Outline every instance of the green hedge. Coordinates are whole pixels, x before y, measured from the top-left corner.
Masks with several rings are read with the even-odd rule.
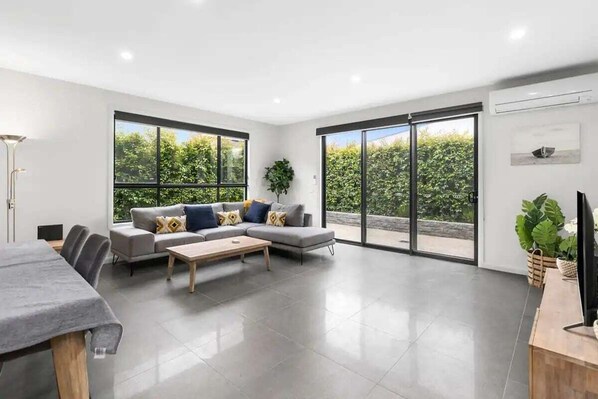
[[[473,210],[467,199],[467,193],[472,191],[473,175],[473,139],[470,134],[453,132],[449,134],[435,135],[421,130],[418,136],[418,219],[439,220],[471,223],[473,219]],[[383,143],[369,144],[367,151],[367,212],[371,215],[409,217],[409,187],[410,183],[409,142],[404,139],[387,144]],[[355,143],[344,147],[328,146],[326,152],[326,202],[328,211],[359,213],[361,201],[360,160],[360,145]]]
[[[160,136],[160,174],[162,183],[185,184],[193,183],[200,184],[215,184],[217,180],[217,144],[215,136],[203,135],[195,135],[183,142],[178,141],[174,131],[162,128]],[[155,129],[149,127],[146,131],[129,133],[117,132],[115,136],[115,180],[120,183],[156,183],[156,169],[157,135]],[[154,206],[158,203],[157,190],[152,188],[131,189],[127,188],[115,188],[114,193],[114,221],[130,220],[130,207],[139,207]],[[243,156],[244,142],[238,143],[223,137],[221,141],[223,181],[231,183],[242,183],[244,179],[245,162]],[[159,205],[170,205],[180,203],[211,203],[217,201],[217,188],[161,188]],[[244,201],[245,192],[244,188],[220,188],[220,201]]]

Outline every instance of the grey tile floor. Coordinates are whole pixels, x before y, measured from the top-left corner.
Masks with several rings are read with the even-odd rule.
[[[176,263],[173,281],[166,282],[166,263],[163,259],[140,265],[131,279],[125,264],[105,265],[99,289],[124,325],[125,333],[118,355],[88,360],[92,398],[328,398],[409,399],[432,398],[527,398],[527,343],[535,310],[540,300],[540,292],[528,286],[525,277],[484,270],[470,266],[345,245],[337,245],[336,256],[332,257],[323,249],[306,256],[304,265],[283,253],[272,253],[272,272],[266,272],[261,255],[248,257],[245,264],[232,260],[208,265],[198,270],[196,292],[192,295],[187,292],[188,277],[185,265]],[[57,398],[50,351],[7,362],[0,376],[0,398]]]

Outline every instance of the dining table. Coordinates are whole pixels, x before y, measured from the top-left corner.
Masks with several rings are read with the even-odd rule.
[[[58,391],[61,399],[89,398],[89,383],[87,371],[87,358],[86,335],[89,334],[89,350],[96,356],[115,355],[123,335],[123,327],[103,297],[63,258],[45,240],[35,240],[15,243],[0,244],[0,359],[16,357],[21,353],[27,353],[28,349],[47,346],[51,349]]]

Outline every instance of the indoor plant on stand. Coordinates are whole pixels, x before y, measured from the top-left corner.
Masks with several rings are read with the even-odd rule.
[[[266,172],[264,178],[269,184],[268,190],[276,194],[277,202],[280,202],[279,198],[281,194],[287,194],[290,184],[294,177],[294,171],[288,160],[283,158],[283,160],[275,161],[273,165],[265,168]]]
[[[528,264],[528,283],[539,288],[542,285],[546,268],[556,268],[556,259],[562,239],[557,233],[563,228],[565,219],[560,207],[555,200],[548,198],[546,194],[542,194],[532,201],[522,200],[522,208],[523,214],[517,215],[515,229],[519,239],[520,245],[527,252]]]

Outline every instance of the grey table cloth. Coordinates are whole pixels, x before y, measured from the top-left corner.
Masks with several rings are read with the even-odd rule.
[[[43,240],[21,243],[0,245],[0,354],[7,353],[32,346],[57,336],[72,332],[90,330],[92,334],[90,342],[90,350],[115,354],[122,337],[123,327],[106,302],[74,269]]]

